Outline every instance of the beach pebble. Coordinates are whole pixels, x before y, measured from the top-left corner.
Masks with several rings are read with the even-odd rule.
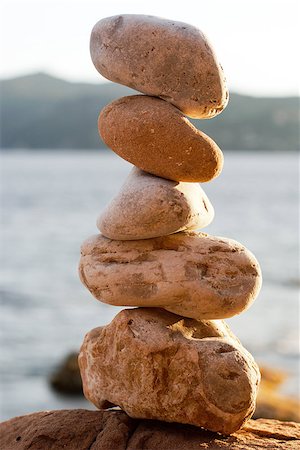
[[[130,14],[114,16],[102,19],[93,27],[90,43],[91,58],[97,70],[105,77],[110,80],[130,87],[148,95],[158,96],[178,107],[185,114],[194,118],[210,118],[220,113],[225,107],[228,101],[228,92],[223,71],[209,42],[203,33],[195,27],[188,24],[146,15],[135,15]]]
[[[117,306],[135,306],[162,307],[177,314],[198,319],[219,319],[231,317],[247,309],[255,299],[261,287],[261,271],[255,258],[247,249],[237,242],[229,239],[210,236],[199,232],[189,232],[185,231],[167,236],[149,239],[125,241],[109,239],[100,234],[93,236],[85,241],[82,246],[79,271],[82,282],[98,300]]]
[[[86,336],[79,355],[79,361],[85,397],[101,410],[115,405],[119,406],[130,416],[136,418],[156,419],[168,422],[175,422],[194,425],[225,434],[229,434],[237,430],[253,414],[260,375],[259,370],[251,355],[245,350],[222,321],[198,321],[186,318],[155,308],[138,308],[121,311],[109,325],[92,330]]]
[[[219,175],[223,166],[223,153],[213,140],[195,127],[190,122],[177,108],[161,99],[144,95],[135,95],[121,98],[110,103],[101,111],[98,122],[99,132],[104,142],[115,152],[124,159],[145,171],[161,177],[177,181],[196,182],[207,182]]]
[[[137,169],[133,168],[121,190],[105,209],[97,221],[97,225],[102,234],[110,239],[124,240],[144,239],[172,234],[185,229],[195,230],[205,227],[213,220],[214,210],[209,200],[199,184],[193,183],[176,182],[157,177]]]

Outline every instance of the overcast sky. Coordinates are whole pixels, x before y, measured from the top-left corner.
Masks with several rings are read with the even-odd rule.
[[[0,77],[5,78],[38,71],[45,71],[56,76],[75,81],[99,82],[103,80],[91,63],[89,52],[89,38],[92,27],[101,18],[122,13],[150,14],[190,23],[204,31],[214,46],[227,78],[230,90],[256,95],[299,95],[300,85],[299,45],[300,39],[299,0],[293,0],[168,0],[128,1],[114,0],[1,0],[1,62]]]

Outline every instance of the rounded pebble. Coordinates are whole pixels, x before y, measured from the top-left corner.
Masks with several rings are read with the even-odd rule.
[[[219,175],[223,166],[223,153],[212,139],[192,125],[190,121],[176,108],[170,104],[160,99],[143,95],[137,95],[120,98],[107,105],[100,113],[98,122],[99,132],[105,143],[119,156],[145,171],[160,177],[176,181],[195,182],[208,182]]]
[[[92,31],[90,43],[91,58],[97,70],[105,77],[110,80],[130,87],[146,94],[160,97],[176,106],[185,114],[194,118],[210,118],[220,113],[228,103],[228,92],[222,68],[218,61],[210,43],[202,32],[192,25],[152,16],[127,14],[104,18],[95,25]]]
[[[213,220],[214,210],[209,200],[200,185],[195,183],[176,182],[157,177],[137,169],[133,168],[121,190],[100,215],[97,225],[102,234],[110,239],[121,240],[145,239],[167,235],[184,230],[191,230],[200,229],[206,226]]]

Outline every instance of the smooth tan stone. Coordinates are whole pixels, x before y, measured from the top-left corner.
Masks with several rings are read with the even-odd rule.
[[[223,153],[213,140],[191,124],[185,116],[176,108],[170,104],[160,99],[143,95],[135,95],[121,98],[110,103],[101,111],[98,122],[99,132],[103,140],[113,151],[126,160],[145,171],[161,177],[177,181],[196,182],[207,182],[219,175],[223,166]]]
[[[196,183],[175,182],[154,176],[138,169],[133,168],[121,190],[101,214],[97,222],[97,226],[103,235],[111,239],[122,240],[144,239],[167,235],[186,229],[194,230],[205,227],[213,220],[214,212],[212,205],[201,187]]]
[[[87,239],[82,245],[79,271],[82,282],[98,300],[117,306],[133,306],[162,307],[175,313],[198,319],[214,319],[227,318],[240,313],[249,307],[258,294],[261,286],[261,272],[257,261],[247,249],[237,242],[229,239],[210,236],[199,232],[181,232],[167,236],[149,239],[129,241],[111,240],[99,234]]]
[[[113,405],[119,405],[130,417],[153,419],[194,425],[226,434],[236,431],[253,414],[260,375],[259,370],[251,355],[245,350],[223,321],[198,321],[186,318],[155,308],[138,308],[121,311],[109,325],[92,330],[86,336],[79,355],[79,364],[86,398],[99,408],[104,409]]]
[[[105,18],[99,21],[92,30],[90,46],[92,60],[97,70],[105,77],[112,81],[128,86],[148,95],[158,96],[172,103],[187,115],[196,118],[210,118],[220,113],[228,103],[228,92],[223,71],[209,42],[202,32],[194,26],[188,24],[146,15],[136,15],[128,14]]]

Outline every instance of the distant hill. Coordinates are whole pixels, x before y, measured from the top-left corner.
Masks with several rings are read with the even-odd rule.
[[[97,120],[99,112],[106,104],[116,98],[137,93],[133,90],[111,82],[95,84],[72,83],[41,73],[0,81],[1,97],[1,148],[58,149],[62,148],[79,149],[91,149],[104,147],[97,132]],[[299,98],[295,97],[285,98],[264,98],[247,96],[231,93],[229,104],[222,114],[211,120],[192,120],[195,125],[214,139],[222,149],[243,150],[296,150],[299,146]]]

